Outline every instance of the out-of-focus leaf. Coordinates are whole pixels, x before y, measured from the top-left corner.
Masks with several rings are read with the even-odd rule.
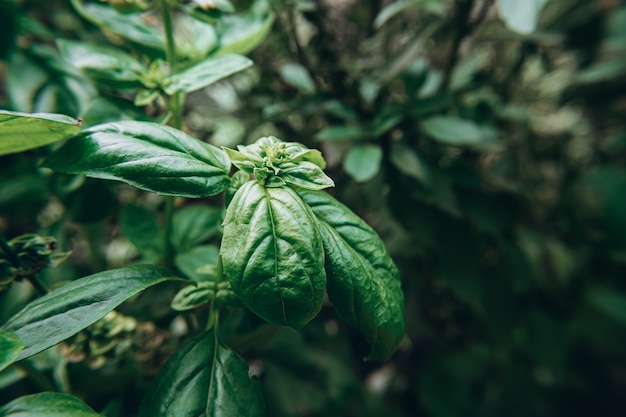
[[[378,29],[384,25],[388,21],[400,13],[409,8],[428,1],[429,0],[398,0],[387,5],[379,12],[375,19],[373,23],[375,28]]]
[[[59,49],[60,54],[74,66],[81,70],[87,76],[97,81],[99,81],[113,87],[124,88],[131,88],[141,86],[140,78],[147,70],[137,59],[117,48],[110,46],[100,45],[66,39],[58,39],[56,43]]]
[[[177,211],[173,217],[172,226],[171,242],[178,250],[182,251],[205,241],[218,233],[222,218],[222,210],[214,207],[196,205],[192,205]]]
[[[614,290],[612,291],[606,288],[597,287],[591,290],[588,296],[588,301],[591,305],[600,310],[605,314],[623,324],[626,324],[626,295],[620,293]]]
[[[215,297],[216,289],[216,281],[204,281],[193,285],[189,285],[183,288],[176,294],[171,303],[172,309],[178,311],[186,311],[207,303]]]
[[[257,47],[265,38],[269,33],[274,21],[274,15],[266,4],[265,0],[256,0],[247,13],[243,14],[235,14],[223,16],[217,29],[220,41],[220,46],[215,53],[216,55],[233,54],[240,54],[245,55]]]
[[[144,417],[168,417],[173,416],[206,417],[239,416],[256,417],[266,416],[265,400],[260,385],[248,376],[248,364],[232,350],[221,344],[214,329],[200,334],[187,342],[173,355],[163,367],[142,401],[139,416]]]
[[[296,63],[288,63],[281,66],[280,70],[280,74],[284,81],[288,84],[304,93],[313,94],[316,90],[315,84],[307,69],[301,65]]]
[[[333,126],[325,128],[320,131],[315,135],[315,139],[319,141],[349,141],[360,140],[368,136],[364,129],[362,127],[354,125],[346,125],[344,126]]]
[[[209,58],[195,65],[180,72],[172,74],[167,80],[165,90],[167,94],[174,94],[177,92],[191,92],[205,87],[231,75],[252,66],[252,61],[244,56],[232,54]]]
[[[214,195],[224,190],[230,182],[228,175],[230,163],[225,153],[220,149],[192,138],[179,130],[155,123],[128,121],[94,126],[71,138],[44,161],[44,165],[55,170],[67,173],[79,173],[90,177],[123,181],[138,188],[164,195],[169,195],[195,198]]]
[[[2,326],[2,330],[15,333],[26,347],[19,353],[18,359],[23,359],[36,354],[66,339],[99,320],[124,301],[146,288],[168,280],[178,279],[167,269],[151,265],[140,265],[132,267],[105,271],[74,281],[61,287],[30,303]]]
[[[32,114],[6,111],[0,109],[0,132],[2,139],[0,142],[0,155],[20,152],[35,148],[55,142],[73,133],[77,132],[80,128],[81,122],[68,116],[58,114],[44,113],[36,113]]]
[[[51,392],[45,392],[37,394],[29,395],[17,398],[0,408],[0,417],[99,417],[100,415],[80,400],[68,394]]]
[[[391,161],[401,172],[416,179],[426,185],[430,184],[431,178],[431,173],[429,168],[425,162],[421,158],[418,153],[408,146],[402,144],[394,143],[391,149]]]
[[[495,150],[500,148],[501,146],[497,139],[497,131],[491,127],[479,125],[471,121],[455,117],[443,116],[436,116],[425,120],[421,123],[421,127],[424,132],[434,139],[445,144],[459,146],[466,146],[482,150]]]
[[[522,1],[514,0],[497,0],[498,11],[507,26],[512,30],[522,34],[529,34],[535,31],[541,11],[548,0],[526,0]]]
[[[162,254],[164,241],[163,234],[155,213],[142,207],[130,204],[126,204],[122,209],[120,213],[119,222],[122,234],[128,239],[143,256],[149,259],[157,259]]]
[[[20,339],[13,333],[8,332],[0,331],[0,372],[16,360],[18,356],[20,351],[24,348],[24,346]]]
[[[214,265],[218,263],[219,249],[216,245],[200,245],[192,248],[186,251],[178,253],[175,258],[174,262],[177,268],[187,277],[197,282],[205,281],[211,278],[209,274],[201,272],[201,269],[209,265]]]
[[[352,148],[345,157],[343,165],[345,171],[357,182],[365,182],[373,178],[378,173],[382,159],[382,151],[380,147],[376,145],[369,145],[358,145]]]

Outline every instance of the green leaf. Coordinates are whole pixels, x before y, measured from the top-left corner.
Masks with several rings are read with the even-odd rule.
[[[392,18],[408,8],[416,6],[420,3],[424,2],[424,0],[399,0],[389,4],[382,9],[378,14],[375,19],[373,23],[375,28],[378,29],[384,25],[388,21]]]
[[[47,113],[36,113],[30,114],[0,110],[0,132],[2,139],[0,142],[0,155],[15,153],[35,148],[55,142],[71,134],[76,132],[80,129],[81,121],[64,115]]]
[[[19,397],[0,408],[0,417],[97,417],[101,416],[80,400],[68,394],[51,392],[44,392],[36,394]]]
[[[189,285],[183,288],[176,294],[171,303],[171,309],[178,311],[184,311],[192,309],[209,302],[215,297],[216,289],[216,281],[204,281],[193,285]]]
[[[217,264],[219,253],[219,248],[214,245],[200,245],[183,252],[177,253],[174,262],[177,268],[187,277],[197,282],[205,281],[211,277],[206,273],[201,272],[200,269],[205,267],[210,264],[211,265]]]
[[[330,187],[334,187],[334,183],[332,179],[326,175],[318,165],[307,161],[303,161],[292,167],[282,169],[280,177],[287,183],[303,188],[319,190]]]
[[[130,55],[117,48],[110,46],[100,45],[66,39],[58,39],[56,42],[61,56],[67,60],[74,66],[78,68],[87,76],[97,81],[105,83],[109,86],[121,88],[130,88],[142,86],[140,78],[147,70],[140,62]]]
[[[182,250],[186,249],[203,242],[217,234],[222,220],[222,209],[214,207],[195,205],[191,205],[183,208],[175,213],[172,224],[172,229],[171,242],[177,249]]]
[[[299,64],[293,63],[288,63],[281,66],[280,70],[280,74],[284,81],[291,86],[305,93],[312,94],[316,92],[316,86],[311,76],[306,68]]]
[[[425,184],[429,184],[431,181],[431,173],[429,167],[413,149],[408,146],[396,143],[393,143],[391,150],[391,162],[403,173],[420,181]]]
[[[513,0],[497,0],[499,14],[507,26],[512,30],[522,34],[530,34],[535,31],[541,11],[548,0],[527,0],[523,1]]]
[[[20,339],[13,333],[8,332],[0,331],[0,371],[1,371],[14,362],[17,358],[20,352],[24,346]]]
[[[371,145],[358,145],[350,149],[344,160],[343,165],[345,171],[357,182],[365,182],[370,180],[379,172],[382,159],[382,151],[380,147],[376,145]]]
[[[367,137],[367,133],[363,129],[362,127],[354,125],[347,125],[343,126],[333,126],[325,128],[320,131],[315,135],[315,139],[319,141],[351,141],[360,140]]]
[[[491,127],[478,125],[472,121],[455,117],[441,116],[436,116],[425,120],[421,124],[421,128],[427,135],[440,142],[448,145],[463,146],[467,146],[483,150],[495,150],[500,148],[501,146],[497,139],[497,131]]]
[[[122,235],[129,239],[130,241],[141,254],[149,259],[153,258],[157,260],[163,252],[164,240],[162,231],[155,213],[142,207],[130,204],[126,204],[121,210],[119,220]]]
[[[404,334],[404,298],[397,269],[377,233],[348,208],[323,191],[300,190],[300,194],[313,211],[319,221],[324,250],[326,256],[327,288],[328,294],[338,314],[343,320],[363,333],[372,347],[368,359],[384,360],[389,358],[397,348]]]
[[[295,328],[301,328],[314,318],[321,309],[326,281],[323,266],[323,251],[317,222],[311,210],[294,190],[288,187],[266,188],[251,180],[238,190],[228,208],[224,224],[224,232],[221,250],[224,271],[233,289],[245,306],[270,323],[288,325]]]
[[[167,280],[179,279],[165,268],[149,265],[140,265],[132,267],[110,270],[79,279],[61,287],[30,303],[14,316],[3,326],[2,330],[15,333],[26,346],[18,355],[18,360],[34,355],[66,339],[94,323],[123,302],[146,288]]]
[[[164,51],[165,44],[163,35],[158,31],[156,24],[148,24],[139,13],[120,13],[108,6],[92,3],[83,4],[80,0],[71,0],[71,3],[79,14],[91,22],[100,27],[116,34],[134,43],[152,50],[160,52]]]
[[[243,56],[230,54],[209,58],[181,72],[172,74],[166,82],[165,93],[172,95],[178,92],[191,92],[205,87],[231,75],[247,68],[253,64],[251,60]]]
[[[120,180],[141,189],[164,195],[191,197],[204,197],[220,193],[228,186],[230,179],[227,175],[231,164],[224,152],[218,148],[199,141],[176,129],[154,123],[129,121],[125,121],[94,126],[71,138],[44,161],[44,165],[59,172],[79,174],[101,179]]]
[[[606,288],[596,287],[590,291],[587,297],[588,303],[601,311],[607,316],[623,324],[626,324],[626,296]]]
[[[245,55],[255,49],[266,37],[270,32],[274,19],[274,14],[269,10],[264,14],[260,11],[251,10],[245,14],[237,14],[222,16],[220,25],[217,29],[220,40],[220,46],[214,55],[237,54]],[[260,9],[265,8],[261,5]],[[265,3],[261,1],[259,3]]]
[[[211,330],[198,335],[183,345],[165,364],[140,405],[140,417],[168,417],[172,416],[201,417],[243,416],[250,417],[262,417],[266,415],[265,401],[260,385],[248,375],[248,364],[232,350],[220,343],[216,333]]]

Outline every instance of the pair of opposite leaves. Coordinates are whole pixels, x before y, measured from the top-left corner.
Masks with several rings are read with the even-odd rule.
[[[224,234],[220,251],[225,275],[245,306],[270,323],[302,328],[319,313],[322,305],[325,288],[339,316],[349,324],[362,332],[372,347],[368,359],[387,359],[395,350],[404,334],[403,297],[397,269],[376,232],[348,208],[320,189],[330,185],[317,186],[313,183],[304,189],[300,178],[296,184],[288,173],[303,170],[296,168],[300,163],[308,172],[326,167],[320,154],[299,144],[281,142],[274,138],[261,138],[254,146],[238,148],[245,153],[227,150],[234,164],[247,173],[255,173],[256,180],[248,181],[237,190],[228,208],[224,224]],[[282,153],[276,149],[284,149],[286,144],[297,149],[297,153]],[[321,177],[315,173],[315,183]]]

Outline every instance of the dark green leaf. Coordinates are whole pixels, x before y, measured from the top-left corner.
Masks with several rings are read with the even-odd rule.
[[[0,155],[20,152],[35,148],[55,142],[73,133],[77,132],[80,128],[81,122],[68,116],[58,114],[42,113],[36,113],[30,114],[0,110],[0,132],[2,139],[0,142]]]
[[[80,400],[68,394],[51,392],[45,392],[37,394],[29,395],[17,398],[0,408],[0,417],[96,417],[101,416]]]
[[[205,241],[219,232],[219,227],[222,220],[222,209],[206,206],[195,205],[188,206],[176,212],[173,218],[172,228],[171,243],[180,250],[186,249]]]
[[[382,151],[380,147],[376,145],[357,145],[349,151],[344,160],[343,166],[345,171],[357,182],[365,182],[370,180],[378,173],[382,159]]]
[[[315,191],[301,190],[300,194],[318,218],[326,257],[327,287],[328,294],[339,316],[349,324],[363,333],[372,346],[368,359],[384,360],[389,358],[397,348],[404,334],[404,299],[398,272],[383,243],[375,231],[348,208],[323,191]]]
[[[209,58],[181,72],[172,74],[166,82],[165,92],[171,95],[177,92],[191,92],[202,88],[214,83],[235,73],[244,70],[252,65],[252,61],[244,56],[238,55],[221,55],[223,56]]]
[[[485,150],[494,150],[501,147],[497,140],[497,134],[496,130],[488,126],[481,126],[471,121],[455,117],[440,116],[436,116],[425,120],[420,124],[423,131],[434,139],[445,144],[460,146],[467,146]]]
[[[20,339],[13,333],[8,332],[0,331],[0,371],[1,371],[8,366],[14,362],[17,358],[20,352],[24,346]]]
[[[626,296],[615,291],[612,291],[601,287],[592,289],[588,296],[588,302],[608,316],[618,321],[623,324],[626,324]]]
[[[103,82],[110,86],[122,88],[129,87],[138,87],[141,85],[140,78],[147,70],[140,62],[130,55],[114,47],[94,44],[66,39],[60,39],[56,41],[60,54],[74,66],[78,68],[82,71],[89,77],[98,81]]]
[[[389,4],[382,9],[378,14],[375,19],[373,23],[375,28],[378,29],[384,25],[388,21],[395,16],[407,9],[415,6],[421,3],[426,1],[424,0],[399,0]]]
[[[426,164],[414,150],[405,145],[394,143],[391,149],[391,161],[401,172],[418,180],[425,184],[429,184],[431,180],[431,174],[430,170]]]
[[[140,409],[140,417],[211,417],[234,416],[261,417],[266,415],[265,400],[259,384],[248,376],[248,365],[239,355],[220,343],[214,331],[207,331],[191,339],[176,352],[164,366],[143,400]]]
[[[129,239],[130,241],[144,257],[157,259],[163,253],[164,240],[162,231],[155,213],[142,207],[130,204],[123,207],[120,213],[119,221],[122,235]]]
[[[346,125],[344,126],[332,126],[324,129],[320,131],[315,135],[315,139],[319,141],[349,141],[360,140],[367,137],[367,133],[360,126],[352,125]]]
[[[188,197],[203,197],[217,194],[228,186],[230,179],[227,175],[231,164],[224,152],[218,148],[199,141],[176,129],[154,123],[129,121],[97,125],[71,138],[60,148],[44,161],[44,165],[59,172],[83,174],[90,177],[123,181],[139,188],[159,194]]]
[[[17,359],[23,359],[40,352],[66,339],[94,323],[123,302],[144,289],[164,281],[178,279],[166,268],[148,265],[139,265],[132,267],[110,270],[95,274],[72,282],[53,291],[29,304],[6,323],[1,330],[15,333],[25,345]]]
[[[252,180],[242,186],[235,195],[227,211],[221,250],[224,271],[233,289],[241,299],[244,305],[270,323],[287,325],[300,329],[318,314],[323,300],[325,281],[323,253],[317,221],[309,208],[295,191],[288,187],[265,188]]]

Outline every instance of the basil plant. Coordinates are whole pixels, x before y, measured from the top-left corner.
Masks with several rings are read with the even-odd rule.
[[[168,360],[142,401],[140,416],[191,415],[195,416],[224,415],[264,415],[263,395],[256,380],[249,378],[247,362],[223,343],[219,335],[219,314],[223,307],[245,307],[268,323],[301,329],[319,314],[327,294],[339,317],[362,333],[372,347],[366,359],[385,360],[393,354],[404,335],[403,296],[397,269],[377,233],[354,213],[324,190],[335,185],[324,172],[326,164],[320,152],[294,142],[284,142],[274,137],[264,137],[247,146],[239,146],[237,150],[217,147],[200,141],[175,128],[151,122],[122,121],[102,124],[76,131],[43,161],[43,165],[58,172],[124,182],[140,189],[171,197],[199,198],[225,193],[226,208],[223,223],[223,234],[216,263],[200,260],[205,266],[199,270],[207,279],[186,282],[173,299],[171,308],[182,311],[208,305],[207,328],[187,342]],[[168,268],[152,265],[135,266],[106,271],[70,282],[33,301],[0,328],[0,342],[12,347],[2,367],[29,357],[70,338],[103,318],[121,303],[148,287],[165,281],[180,280]],[[4,122],[32,124],[33,135],[74,129],[75,123],[46,115],[29,115],[4,112],[0,117],[0,129]],[[25,406],[24,402],[69,401],[68,407],[84,407],[76,400],[47,395],[33,399],[22,397],[0,409],[0,415]],[[250,414],[249,404],[256,404],[254,413]]]

